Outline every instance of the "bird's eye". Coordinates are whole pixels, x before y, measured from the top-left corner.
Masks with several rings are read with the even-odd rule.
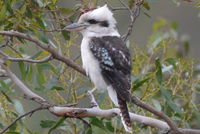
[[[87,21],[89,22],[87,23],[93,24],[97,24],[99,22],[93,19],[91,19]]]
[[[109,27],[109,23],[106,21],[101,21],[100,24],[100,26],[105,27]]]

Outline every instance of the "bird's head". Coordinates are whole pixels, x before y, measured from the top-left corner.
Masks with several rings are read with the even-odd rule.
[[[119,34],[116,28],[116,21],[114,17],[113,18],[113,13],[108,9],[107,5],[105,5],[103,6],[93,10],[91,10],[87,12],[82,14],[79,19],[78,22],[74,23],[69,25],[64,28],[65,30],[74,31],[79,31],[81,32],[83,36],[89,36],[87,37],[94,36],[99,37],[108,35],[113,36],[119,36]]]

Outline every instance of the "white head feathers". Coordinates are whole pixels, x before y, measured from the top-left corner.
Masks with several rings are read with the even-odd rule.
[[[86,21],[86,19],[94,19],[98,21],[108,21],[110,26],[111,27],[115,27],[116,23],[116,21],[114,17],[113,18],[113,13],[108,9],[107,5],[105,5],[96,9],[83,14],[83,15],[80,16],[79,21]]]
[[[108,35],[115,36],[119,36],[119,34],[116,29],[116,23],[117,23],[114,17],[113,18],[113,13],[111,12],[107,6],[108,5],[104,5],[104,6],[98,8],[87,12],[81,15],[78,21],[78,23],[87,23],[91,20],[99,22],[96,24],[94,24],[86,28],[85,30],[81,31],[82,34],[86,36],[101,36]],[[104,23],[105,25],[102,24]]]

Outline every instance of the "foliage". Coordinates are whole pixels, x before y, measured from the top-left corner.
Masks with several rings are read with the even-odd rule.
[[[198,128],[200,123],[199,104],[195,97],[200,95],[200,89],[199,70],[194,70],[196,61],[189,59],[189,41],[186,39],[181,41],[178,37],[177,28],[178,24],[169,22],[161,17],[153,26],[153,31],[148,41],[146,49],[142,49],[131,44],[131,49],[134,54],[133,59],[132,87],[131,92],[147,103],[151,104],[157,109],[163,111],[176,122],[179,127],[187,127]],[[15,30],[29,34],[50,45],[67,57],[71,58],[80,65],[79,50],[79,45],[75,43],[79,35],[66,31],[59,32],[63,27],[76,19],[78,10],[80,3],[71,8],[61,8],[57,7],[58,0],[0,0],[0,30]],[[79,102],[81,107],[88,107],[86,96],[85,92],[93,87],[88,80],[61,62],[53,61],[35,64],[23,62],[14,63],[7,60],[7,63],[26,84],[35,92],[47,97],[49,101],[55,104],[69,104]],[[38,125],[34,127],[30,122],[31,118],[25,117],[10,128],[8,134],[29,133],[33,134],[42,133],[78,133],[82,132],[87,134],[94,133],[125,133],[119,118],[107,119],[93,117],[84,119],[91,124],[92,128],[89,127],[80,120],[71,118],[67,119],[61,118],[62,119],[55,118],[45,113],[41,113],[34,122]],[[22,114],[31,107],[26,107],[25,103],[21,97],[22,95],[14,90],[16,88],[10,80],[5,78],[0,80],[0,128],[7,126],[14,119]],[[19,38],[11,38],[0,36],[1,50],[12,57],[38,59],[42,59],[50,54],[31,43]],[[97,93],[96,98],[101,108],[112,108],[113,106],[106,93]],[[158,131],[149,127],[141,129],[140,124],[134,124],[134,133],[153,133]],[[152,114],[130,103],[130,110],[138,114],[154,117]],[[146,2],[142,5],[145,9],[150,10],[149,4]],[[128,5],[131,7],[131,0]],[[85,5],[89,1],[84,1]]]

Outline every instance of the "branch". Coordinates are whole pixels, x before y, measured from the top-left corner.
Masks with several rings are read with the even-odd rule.
[[[75,63],[66,57],[63,56],[59,53],[53,48],[48,44],[46,44],[35,38],[27,34],[22,33],[15,31],[0,31],[0,35],[4,35],[13,37],[17,37],[30,41],[34,43],[38,46],[52,54],[52,57],[55,59],[65,63],[68,66],[74,69],[84,75],[86,75],[85,71]]]
[[[7,67],[2,59],[0,59],[0,65],[2,68],[2,69],[6,71],[6,75],[18,86],[20,91],[25,94],[26,97],[30,99],[34,100],[39,103],[44,102],[46,102],[46,100],[30,90],[15,74],[11,72],[11,70]]]
[[[121,0],[119,0],[120,2],[124,7],[124,9],[127,9],[129,11],[130,15],[130,23],[128,28],[127,33],[122,36],[122,38],[125,42],[127,39],[129,35],[130,37],[131,32],[132,34],[133,29],[133,25],[137,17],[139,16],[140,12],[140,7],[143,1],[144,0],[135,0],[135,2],[133,8],[131,9]]]
[[[27,58],[13,58],[6,54],[2,51],[0,49],[0,54],[4,56],[6,59],[7,60],[14,61],[12,62],[17,62],[22,61],[32,63],[40,63],[47,62],[53,59],[52,55],[50,55],[43,59],[39,60],[35,60]]]
[[[11,127],[19,120],[28,115],[30,115],[31,116],[34,112],[45,109],[41,107],[34,109],[18,117],[10,124],[0,132],[0,134],[3,134],[4,133]]]

